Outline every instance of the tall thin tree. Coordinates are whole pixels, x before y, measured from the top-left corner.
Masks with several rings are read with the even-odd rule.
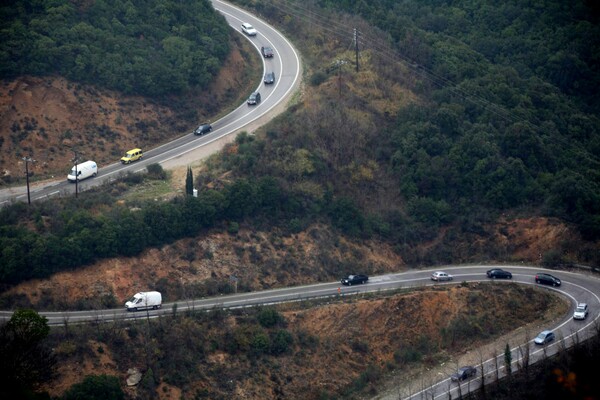
[[[186,180],[186,194],[191,196],[192,194],[193,196],[193,176],[191,167],[188,166]]]

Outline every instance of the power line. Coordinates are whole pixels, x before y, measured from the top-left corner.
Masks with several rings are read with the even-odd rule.
[[[428,80],[438,87],[447,89],[450,93],[487,110],[491,113],[503,119],[509,120],[512,122],[521,122],[529,125],[539,130],[539,126],[519,116],[503,107],[488,100],[479,95],[457,87],[455,83],[448,79],[435,73],[427,68],[419,64],[414,60],[400,54],[396,51],[390,48],[388,44],[383,44],[379,40],[370,38],[369,35],[361,31],[362,42],[363,48],[367,48],[393,62],[397,62],[401,63],[411,71]],[[348,26],[340,23],[333,19],[322,16],[295,3],[291,5],[287,3],[276,1],[271,4],[281,11],[290,13],[302,19],[308,20],[313,24],[318,26],[325,31],[340,37],[346,38],[354,34],[350,32]]]
[[[383,58],[395,63],[399,63],[415,74],[425,79],[438,87],[446,90],[452,95],[481,108],[498,117],[511,123],[522,123],[538,131],[542,131],[541,127],[536,123],[470,90],[463,88],[451,80],[434,72],[430,69],[420,64],[415,60],[394,50],[390,41],[382,41],[380,37],[372,37],[366,29],[360,32],[357,42],[363,49],[367,49]],[[324,31],[343,39],[354,36],[347,23],[339,22],[339,18],[332,17],[332,13],[317,13],[295,2],[283,2],[279,0],[275,0],[271,3],[273,7],[317,26]],[[570,145],[577,144],[560,135],[546,138],[557,142],[561,145]],[[587,151],[589,161],[598,164],[599,160]],[[466,46],[462,41],[447,35],[448,39],[453,39]],[[355,25],[359,24],[361,20],[355,19]],[[389,39],[389,34],[382,32],[382,38],[385,34]],[[351,17],[345,20],[351,21]]]

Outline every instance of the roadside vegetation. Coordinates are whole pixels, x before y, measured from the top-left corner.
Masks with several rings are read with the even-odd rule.
[[[247,396],[252,398],[321,399],[350,399],[378,393],[378,387],[391,371],[411,375],[421,365],[433,367],[450,361],[472,347],[491,340],[524,324],[539,323],[557,313],[561,314],[567,310],[567,304],[546,290],[510,284],[476,283],[434,288],[413,289],[382,295],[370,294],[309,301],[294,304],[233,310],[180,311],[174,306],[171,315],[150,319],[142,311],[137,322],[118,321],[86,325],[72,324],[66,319],[63,326],[50,329],[44,328],[43,319],[31,311],[21,311],[0,330],[4,344],[0,349],[4,365],[14,369],[14,374],[7,371],[0,378],[8,380],[28,365],[44,365],[43,375],[28,376],[21,388],[33,388],[59,398],[70,399],[77,393],[112,393],[110,398],[131,398],[150,399],[179,393],[178,398],[209,399],[227,399],[233,396]],[[19,322],[35,321],[39,335],[22,344],[12,332],[19,332]],[[143,374],[135,388],[127,388],[125,381],[134,367]],[[34,345],[52,352],[27,353],[25,358],[17,357],[19,348]],[[81,376],[76,365],[94,365],[93,374]],[[15,390],[14,386],[0,385],[3,390]],[[77,382],[65,388],[64,381]]]
[[[409,265],[472,261],[472,251],[463,246],[478,237],[494,235],[487,228],[503,216],[554,217],[573,225],[588,242],[573,248],[560,248],[539,257],[550,265],[573,262],[599,263],[596,241],[600,235],[598,117],[582,93],[571,91],[550,79],[552,67],[543,74],[534,76],[535,65],[510,61],[524,58],[532,45],[520,48],[518,54],[498,44],[496,54],[483,53],[468,41],[485,26],[476,19],[472,25],[463,23],[470,15],[460,12],[456,17],[442,6],[430,9],[426,15],[439,13],[444,23],[435,26],[428,20],[403,21],[401,32],[391,31],[387,52],[400,52],[411,42],[414,56],[429,72],[422,76],[403,61],[391,62],[373,49],[363,48],[360,73],[347,68],[327,69],[338,57],[351,57],[344,45],[326,40],[320,19],[305,21],[301,6],[285,8],[278,2],[255,2],[251,4],[295,37],[307,37],[298,44],[311,62],[305,103],[298,103],[256,135],[242,134],[207,164],[208,169],[197,177],[199,198],[179,197],[161,204],[134,200],[116,206],[111,193],[118,192],[119,184],[100,195],[83,195],[81,200],[48,201],[28,207],[18,204],[1,210],[0,282],[11,285],[32,278],[43,278],[61,270],[77,268],[102,258],[137,255],[145,249],[197,235],[214,226],[234,232],[242,225],[265,229],[277,228],[296,233],[318,222],[325,222],[347,236],[362,239],[376,238],[393,245]],[[592,32],[596,27],[585,23],[596,14],[581,14],[587,3],[573,9],[571,19],[560,19],[562,9],[531,10],[526,4],[518,23],[536,28],[518,34],[532,44],[540,41],[538,18],[541,14],[568,31],[574,18]],[[347,21],[345,26],[360,25],[368,36],[379,32],[357,19],[330,9],[322,11],[333,20]],[[553,41],[553,47],[571,44],[580,49],[583,39],[576,35],[569,41]],[[430,241],[434,243],[426,255],[412,251],[415,245]],[[472,11],[473,18],[482,16],[485,1]],[[489,248],[485,259],[496,259],[502,255]],[[436,86],[433,76],[443,76],[445,85]],[[466,31],[450,28],[455,26],[472,26]],[[596,81],[591,70],[588,83],[593,86]],[[549,52],[538,56],[544,61],[553,55]],[[409,12],[424,11],[415,3]]]

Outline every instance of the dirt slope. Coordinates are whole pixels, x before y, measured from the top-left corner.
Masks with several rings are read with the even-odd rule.
[[[212,83],[212,87],[202,96],[191,94],[183,98],[163,99],[159,102],[137,96],[124,96],[120,93],[70,82],[60,77],[36,77],[26,76],[10,81],[0,81],[0,187],[24,178],[25,170],[21,156],[31,156],[37,162],[29,166],[34,180],[61,176],[69,171],[74,155],[71,148],[76,148],[83,160],[92,159],[101,165],[117,161],[125,151],[134,147],[152,147],[191,131],[192,127],[204,120],[214,118],[219,109],[226,108],[247,88],[249,81],[245,78],[247,66],[253,64],[243,58],[237,46],[231,46],[233,50],[220,73]]]

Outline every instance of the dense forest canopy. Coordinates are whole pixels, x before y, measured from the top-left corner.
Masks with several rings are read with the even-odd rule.
[[[308,159],[318,160],[315,165],[333,165],[338,179],[331,179],[331,170],[319,176],[319,169],[310,178],[329,179],[335,186],[335,193],[353,198],[360,204],[369,204],[363,190],[346,184],[353,163],[366,165],[375,160],[381,171],[397,182],[406,205],[402,210],[410,221],[432,225],[470,219],[475,215],[526,207],[532,212],[555,216],[577,224],[585,236],[592,239],[600,237],[600,95],[600,25],[600,7],[594,2],[582,0],[568,3],[557,1],[508,2],[474,1],[316,0],[316,4],[329,8],[332,13],[343,11],[358,15],[388,34],[397,58],[413,72],[407,85],[420,96],[420,102],[403,108],[393,123],[374,116],[375,126],[360,127],[360,135],[350,135],[368,144],[339,164],[332,153],[320,153],[307,146]],[[382,48],[381,41],[363,34],[361,41],[363,51],[377,53]],[[332,99],[331,108],[347,114],[339,120],[352,120],[353,111],[341,109],[337,99]],[[271,135],[277,139],[276,147],[291,143],[296,146],[301,139]],[[269,7],[269,2],[261,2],[264,12],[289,12],[293,8]],[[311,119],[305,114],[289,131],[301,130],[302,120]],[[308,11],[298,4],[297,18],[306,18]],[[277,160],[259,160],[255,163],[265,170],[264,161],[274,166]],[[317,135],[346,128],[329,126]],[[392,208],[383,218],[390,222],[396,213]],[[383,75],[385,70],[374,64],[373,68]],[[305,141],[308,134],[297,134]],[[330,29],[344,29],[334,25]]]
[[[220,68],[229,51],[228,28],[223,17],[215,11],[208,0],[196,0],[183,2],[170,0],[97,0],[91,1],[57,0],[48,1],[8,0],[0,4],[0,78],[8,79],[26,74],[42,76],[56,74],[77,82],[88,83],[124,92],[155,97],[170,94],[180,94],[192,89],[203,89]]]
[[[403,52],[424,66],[458,81],[485,74],[485,64],[469,62],[462,65],[449,65],[447,57],[454,53],[454,57],[460,57],[458,46],[467,51],[462,57],[482,57],[491,64],[508,66],[514,69],[522,79],[536,77],[550,83],[565,93],[579,99],[578,105],[588,110],[600,111],[600,98],[597,90],[600,84],[600,7],[597,2],[590,0],[580,0],[567,2],[554,0],[517,1],[465,0],[396,1],[392,0],[320,0],[319,4],[358,14],[391,35]],[[419,42],[421,46],[413,46],[412,36]]]

